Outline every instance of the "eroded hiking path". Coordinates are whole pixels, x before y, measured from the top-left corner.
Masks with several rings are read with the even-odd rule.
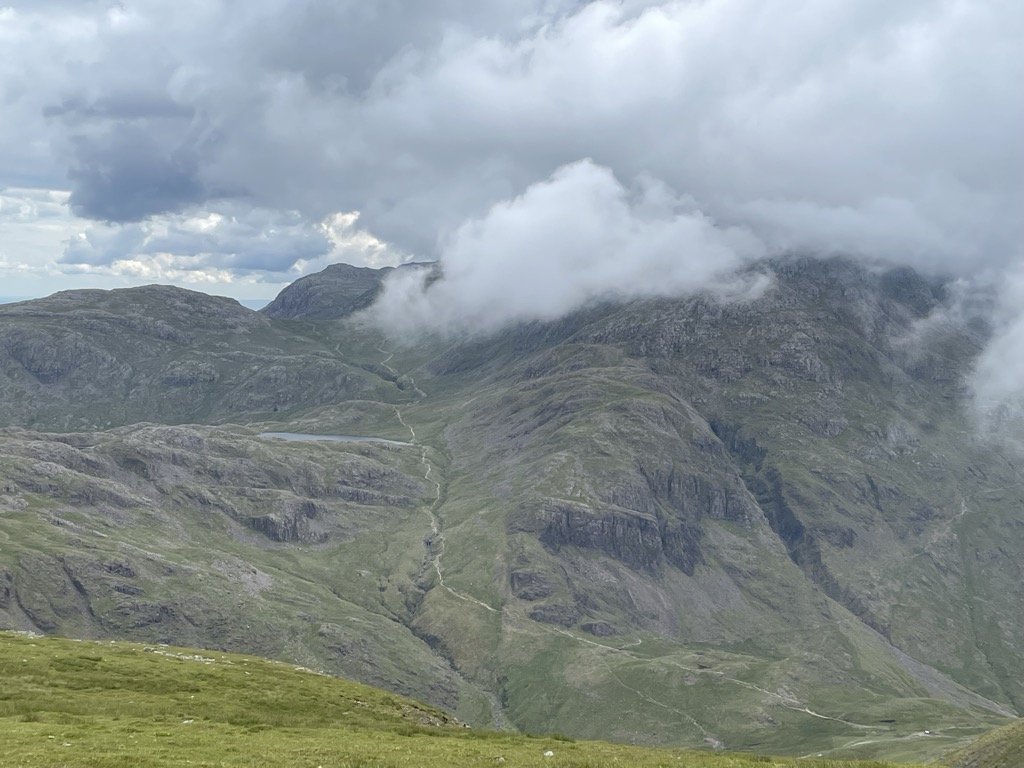
[[[878,726],[858,723],[820,713],[811,709],[804,703],[790,694],[774,692],[745,681],[737,679],[717,670],[689,666],[673,659],[662,658],[657,661],[684,671],[698,675],[714,677],[744,688],[762,693],[784,708],[816,718],[841,723],[848,726],[866,731],[880,731],[885,729]],[[647,694],[624,683],[607,662],[606,658],[601,658],[602,663],[613,680],[645,701],[678,714],[697,728],[704,736],[706,742],[718,750],[726,746],[689,713],[657,700]],[[618,647],[607,645],[580,637],[566,630],[553,630],[582,644],[602,649],[606,654],[624,656],[637,661],[645,661],[628,650],[641,644],[640,639],[631,644]]]
[[[493,613],[498,613],[497,609],[476,598],[458,591],[445,582],[442,563],[447,543],[443,531],[443,519],[439,513],[440,508],[443,504],[443,489],[441,481],[434,477],[435,466],[429,459],[429,446],[420,441],[414,427],[405,420],[400,407],[396,405],[394,409],[397,419],[410,433],[410,442],[420,449],[420,461],[423,468],[423,476],[428,485],[434,487],[434,499],[426,509],[429,519],[429,531],[424,540],[429,565],[436,573],[439,585],[451,595],[460,600],[473,604]],[[380,362],[382,366],[398,378],[404,378],[421,400],[427,396],[416,384],[415,379],[407,374],[401,375],[389,364],[394,354],[378,347],[378,351],[387,356]]]
[[[498,613],[498,610],[478,599],[460,592],[445,582],[442,562],[446,546],[443,530],[443,519],[440,514],[444,493],[441,480],[435,477],[435,466],[429,459],[429,446],[420,440],[414,427],[405,419],[400,406],[395,405],[394,410],[397,420],[410,433],[410,443],[419,449],[424,481],[434,488],[434,497],[430,504],[424,508],[428,518],[429,529],[423,540],[425,549],[424,570],[434,570],[438,585],[452,596],[464,602],[475,605],[492,613]],[[491,711],[492,726],[497,730],[505,730],[510,726],[498,697],[482,685],[475,684],[476,689],[486,698]],[[405,380],[421,401],[427,397],[426,393],[418,387],[413,377],[401,374],[389,364],[395,353],[376,347],[384,356],[380,365],[396,377],[396,383]],[[466,679],[456,665],[449,658],[448,661],[452,668],[462,679]]]

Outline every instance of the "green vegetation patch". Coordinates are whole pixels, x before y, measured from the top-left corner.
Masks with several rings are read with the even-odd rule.
[[[510,766],[686,766],[690,768],[743,768],[750,766],[825,768],[883,768],[883,763],[857,763],[646,749],[596,742],[577,742],[557,736],[533,737],[467,729],[441,711],[372,688],[255,657],[156,646],[79,641],[0,633],[0,738],[3,744],[2,764],[12,766],[313,766],[364,767],[505,765]]]
[[[954,768],[1018,768],[1024,764],[1024,722],[1019,721],[989,733],[968,746],[948,756],[942,762]]]

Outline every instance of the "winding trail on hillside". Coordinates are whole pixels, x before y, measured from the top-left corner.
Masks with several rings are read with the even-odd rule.
[[[726,745],[709,731],[688,712],[677,708],[655,699],[642,691],[625,683],[602,656],[600,660],[608,675],[620,686],[633,693],[642,700],[671,712],[680,716],[697,728],[703,736],[706,742],[715,749],[724,749]],[[577,636],[567,630],[551,629],[550,631],[563,635],[581,643],[614,653],[620,653],[634,660],[641,660],[625,649],[639,646],[643,641],[637,638],[634,642],[621,647],[609,646]]]
[[[871,731],[885,730],[879,726],[858,723],[816,712],[795,697],[770,691],[748,682],[737,679],[717,670],[692,667],[671,659],[661,658],[661,662],[693,674],[714,676],[720,679],[748,689],[757,691],[769,697],[785,708],[819,719],[837,722],[856,728]],[[553,630],[558,633],[574,639],[578,642],[602,649],[610,653],[624,655],[636,661],[644,661],[626,649],[638,646],[640,641],[624,646],[618,647],[606,645],[580,637],[566,630]],[[707,731],[691,716],[655,700],[640,692],[630,688],[644,699],[665,708],[682,714],[708,736]],[[624,687],[628,687],[608,668],[611,675]]]
[[[968,496],[960,496],[960,509],[953,517],[946,521],[931,535],[921,551],[914,553],[911,558],[918,557],[922,555],[931,554],[930,548],[935,546],[945,539],[956,535],[954,525],[969,512],[973,514],[974,510],[968,509],[968,500],[976,500],[981,496],[1004,492],[1024,487],[1024,481],[998,487],[978,490]]]
[[[954,524],[968,512],[966,497],[961,497],[960,502],[960,508],[959,512],[936,529],[921,548],[921,550],[910,555],[908,559],[912,559],[926,555],[934,557],[933,548],[945,539],[956,535],[953,529]]]
[[[420,449],[420,462],[423,468],[423,476],[426,483],[434,486],[434,499],[425,509],[429,519],[429,531],[424,540],[429,565],[436,573],[439,585],[452,596],[462,601],[478,606],[492,613],[500,613],[497,609],[469,595],[463,594],[446,583],[444,579],[442,560],[446,546],[446,540],[443,534],[443,521],[438,511],[443,503],[443,490],[441,482],[433,477],[434,467],[428,456],[429,446],[420,441],[414,427],[406,421],[399,406],[395,404],[394,409],[397,420],[410,434],[410,443]],[[496,695],[477,683],[476,688],[487,701],[491,711],[492,726],[498,731],[505,730],[510,724],[506,717],[501,703]],[[381,365],[399,380],[404,377],[390,365],[395,353],[376,347],[385,356],[381,361]],[[405,378],[421,400],[428,396],[420,389],[413,378],[406,374]],[[451,667],[462,679],[466,679],[454,664],[449,660]]]
[[[476,598],[458,591],[445,582],[442,561],[447,543],[443,530],[443,521],[439,513],[439,509],[443,503],[443,493],[441,481],[433,478],[434,466],[429,458],[429,446],[420,441],[413,426],[406,421],[399,406],[395,404],[394,409],[398,421],[410,432],[410,442],[420,449],[420,461],[424,471],[423,477],[427,484],[434,486],[434,498],[431,504],[426,508],[429,519],[429,532],[425,539],[430,564],[436,573],[439,585],[455,598],[478,606],[492,613],[499,613],[497,609]],[[395,354],[378,347],[378,351],[386,355],[380,364],[397,378],[403,378],[389,363]],[[407,374],[403,376],[409,382],[412,389],[423,399],[427,396],[416,384],[415,380]]]

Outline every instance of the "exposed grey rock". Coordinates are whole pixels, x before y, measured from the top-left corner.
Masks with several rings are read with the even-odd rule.
[[[597,637],[611,637],[618,634],[614,627],[607,622],[601,621],[595,621],[593,622],[586,622],[581,624],[580,628],[584,631]]]
[[[534,511],[525,513],[535,521],[541,543],[556,552],[563,547],[576,547],[603,552],[636,569],[653,570],[661,563],[663,551],[662,533],[657,521],[640,513],[627,510],[599,509],[579,504],[546,502]]]
[[[270,514],[245,519],[243,522],[277,542],[322,542],[328,539],[328,533],[319,523],[320,511],[316,504],[309,500],[284,500],[278,510]]]
[[[571,627],[576,623],[579,614],[575,607],[566,603],[552,602],[533,606],[530,610],[528,615],[533,620],[541,623],[552,624],[563,627]]]
[[[539,600],[548,596],[554,591],[554,587],[545,573],[530,571],[515,571],[510,572],[510,585],[514,594],[520,599],[531,601]]]
[[[4,569],[0,571],[0,610],[6,610],[11,606],[13,594],[13,577],[9,570]]]

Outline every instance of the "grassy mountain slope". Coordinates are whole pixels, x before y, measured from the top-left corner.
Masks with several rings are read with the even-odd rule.
[[[332,264],[319,273],[298,279],[284,290],[262,310],[262,314],[274,318],[305,320],[333,320],[342,318],[371,305],[380,292],[384,278],[393,270],[390,266],[382,269],[359,268],[344,264]]]
[[[220,319],[190,341],[153,352],[143,331],[109,353],[139,386],[80,389],[105,375],[102,354],[48,371],[9,345],[8,379],[22,386],[8,421],[103,430],[66,435],[7,430],[0,441],[4,511],[0,515],[0,622],[7,626],[86,636],[161,640],[265,654],[382,685],[456,712],[464,721],[646,744],[711,746],[793,754],[927,760],[1012,717],[1022,704],[1019,639],[1024,617],[1014,597],[1024,540],[1019,513],[1024,480],[1010,460],[976,436],[965,408],[963,381],[984,338],[984,329],[942,322],[943,288],[909,272],[871,273],[841,262],[775,264],[775,285],[759,300],[724,305],[703,297],[594,307],[557,322],[516,327],[489,338],[423,342],[406,349],[351,322],[270,319],[235,307],[237,332]],[[223,370],[214,387],[198,380],[181,384],[190,411],[142,394],[176,355]],[[80,326],[67,296],[63,315],[28,304],[0,324],[3,339],[37,325],[55,339]],[[259,429],[376,435],[413,442],[411,446],[269,443],[254,436]],[[84,312],[127,300],[138,329],[166,321],[166,295],[88,294]],[[278,411],[234,399],[245,378],[224,362],[232,345],[261,351],[249,370],[253,403],[282,398]],[[106,426],[141,419],[245,423],[238,427]],[[318,379],[320,366],[346,374]],[[104,330],[88,340],[102,350]]]
[[[968,746],[945,757],[942,762],[952,768],[1016,768],[1024,764],[1024,723],[1015,722],[984,736]]]
[[[72,766],[176,765],[247,766],[335,765],[370,768],[493,765],[498,761],[509,766],[691,766],[695,768],[737,768],[769,764],[765,758],[652,750],[608,744],[468,731],[442,712],[374,689],[257,658],[159,646],[80,642],[0,634],[0,729],[4,737],[3,764],[25,766],[57,765]],[[769,762],[778,768],[884,768],[883,764],[781,759]]]

